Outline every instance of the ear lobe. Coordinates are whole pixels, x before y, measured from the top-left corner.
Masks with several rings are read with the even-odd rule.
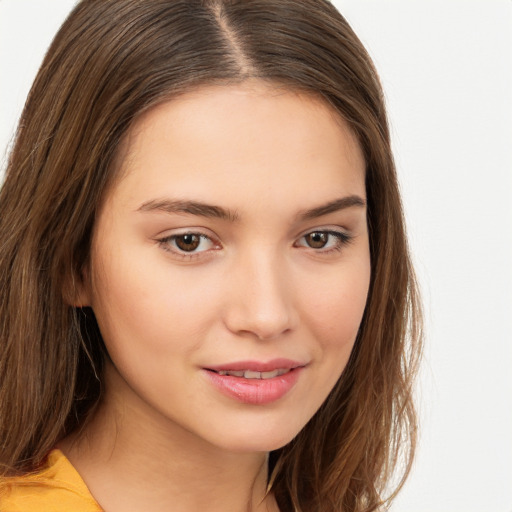
[[[62,292],[64,302],[70,306],[75,307],[86,307],[91,305],[89,285],[89,282],[85,268],[78,277],[74,271],[70,271],[64,280]]]

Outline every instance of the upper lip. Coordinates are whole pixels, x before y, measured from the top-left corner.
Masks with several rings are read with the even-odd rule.
[[[279,358],[264,362],[251,360],[243,361],[237,361],[219,365],[209,366],[205,368],[216,372],[223,371],[235,371],[248,370],[258,372],[267,372],[279,369],[292,369],[305,366],[305,363],[283,358]]]

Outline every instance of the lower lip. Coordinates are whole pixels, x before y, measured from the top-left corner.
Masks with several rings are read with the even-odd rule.
[[[209,378],[211,383],[222,393],[242,403],[257,405],[264,405],[278,400],[288,393],[295,385],[303,368],[297,367],[283,375],[268,379],[248,379],[241,377],[237,377],[226,375],[220,375],[212,371],[204,370]]]

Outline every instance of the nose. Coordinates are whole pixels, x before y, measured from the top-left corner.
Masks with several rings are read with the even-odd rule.
[[[290,274],[285,267],[284,262],[280,262],[278,257],[260,253],[247,258],[242,258],[230,273],[227,300],[225,304],[224,319],[225,324],[230,331],[238,335],[255,337],[260,340],[269,340],[274,339],[294,329],[298,321],[298,314],[294,305],[294,294]]]

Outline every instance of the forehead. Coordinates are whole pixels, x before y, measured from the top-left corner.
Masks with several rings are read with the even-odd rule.
[[[357,193],[364,196],[364,159],[356,137],[343,119],[327,103],[312,95],[288,90],[260,82],[253,82],[236,85],[204,87],[161,104],[146,112],[136,121],[125,139],[119,161],[121,176],[113,191],[142,200],[144,195],[167,194],[184,194],[211,201],[212,197],[234,200],[236,193],[241,201],[272,196],[276,202],[285,192],[305,196],[324,195],[334,188],[333,194]]]

